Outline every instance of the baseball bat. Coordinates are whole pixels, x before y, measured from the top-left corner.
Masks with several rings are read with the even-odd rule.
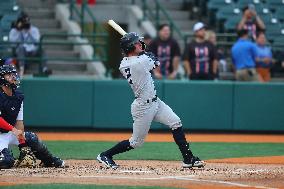
[[[114,29],[118,32],[123,36],[127,33],[116,23],[116,22],[112,20],[108,20],[108,24]]]

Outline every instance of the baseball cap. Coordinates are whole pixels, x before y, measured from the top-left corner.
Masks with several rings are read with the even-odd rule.
[[[203,28],[205,28],[205,24],[201,22],[197,22],[193,27],[193,31],[195,32]]]

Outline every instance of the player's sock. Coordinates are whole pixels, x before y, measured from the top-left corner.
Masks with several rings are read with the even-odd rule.
[[[107,157],[113,158],[111,157],[117,154],[125,152],[130,150],[134,148],[130,146],[130,144],[129,140],[125,140],[123,141],[122,141],[117,144],[108,150],[102,153],[102,155],[109,156]]]
[[[179,127],[176,129],[172,130],[173,137],[176,143],[177,144],[182,155],[185,163],[190,162],[192,157],[193,157],[192,151],[189,149],[189,145],[187,141],[186,140],[184,132],[182,128],[183,127]]]

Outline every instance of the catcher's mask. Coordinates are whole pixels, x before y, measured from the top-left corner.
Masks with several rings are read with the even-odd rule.
[[[132,32],[125,34],[120,40],[120,46],[124,53],[127,54],[132,51],[135,50],[135,44],[139,42],[142,44],[142,49],[145,50],[146,46],[146,45],[143,40],[143,37],[140,37],[137,33],[133,32]]]
[[[4,65],[0,66],[0,84],[1,86],[5,86],[9,87],[14,90],[18,88],[20,84],[20,79],[16,69],[13,65]],[[8,81],[7,79],[8,77]]]

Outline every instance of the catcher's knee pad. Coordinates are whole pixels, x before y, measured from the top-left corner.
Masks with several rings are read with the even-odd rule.
[[[10,150],[6,148],[4,148],[0,153],[0,169],[8,169],[12,167],[13,167],[15,160]]]
[[[27,145],[33,150],[34,149],[38,147],[39,141],[38,137],[35,133],[31,132],[25,132],[25,136]]]
[[[29,144],[32,145],[38,143],[38,137],[35,133],[31,132],[25,132],[26,141],[29,146]]]
[[[144,143],[144,139],[135,139],[131,138],[129,139],[130,145],[132,148],[137,148],[141,147]]]

